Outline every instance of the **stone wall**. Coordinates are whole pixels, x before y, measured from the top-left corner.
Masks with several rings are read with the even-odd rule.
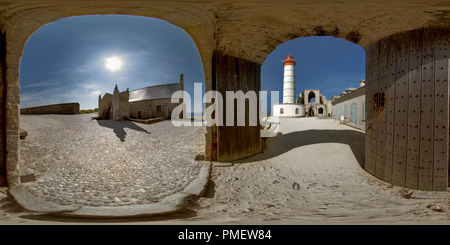
[[[116,120],[121,120],[128,119],[129,117],[129,91],[127,90],[117,94],[115,92],[113,100],[113,105],[114,105],[114,101],[116,101],[117,110],[114,110],[114,106],[113,107],[113,113],[116,113],[117,115],[118,116],[113,115],[113,119]]]
[[[111,119],[112,117],[111,113],[112,103],[112,94],[107,93],[102,97],[104,98],[99,98],[99,102],[98,109],[99,109],[98,116],[99,119]]]
[[[345,123],[346,122],[352,122],[352,115],[353,117],[352,109],[352,105],[356,105],[356,124],[361,127],[365,127],[365,87],[361,87],[356,90],[332,102],[332,117],[337,120],[339,120],[341,115],[345,116]],[[347,116],[343,115],[345,112],[345,107],[347,107]]]
[[[5,43],[5,37],[4,33],[0,32],[0,138],[0,186],[6,186],[6,142],[7,144],[6,137],[6,115],[5,111],[6,87],[6,80],[5,75],[6,71],[5,62],[5,53],[6,55],[5,48],[6,48]]]
[[[66,103],[62,104],[57,104],[41,106],[28,108],[20,109],[20,114],[78,114],[80,109],[80,107],[79,103]]]
[[[127,90],[119,93],[117,85],[114,90],[114,94],[106,93],[102,99],[99,95],[98,109],[99,107],[98,119],[106,119],[119,120],[128,119],[129,115],[129,91]]]
[[[146,119],[158,117],[163,117],[170,118],[173,110],[179,103],[171,103],[171,99],[169,98],[167,99],[149,100],[143,101],[129,102],[130,113],[130,117],[133,117],[137,119]],[[157,111],[159,105],[161,110],[162,111]]]

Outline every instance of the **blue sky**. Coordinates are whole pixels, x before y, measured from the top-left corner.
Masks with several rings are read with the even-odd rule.
[[[132,90],[153,85],[178,82],[180,73],[184,74],[186,90],[193,96],[193,83],[204,82],[204,78],[200,56],[194,43],[187,33],[172,24],[158,19],[133,16],[86,16],[65,18],[49,24],[41,28],[30,37],[25,47],[21,61],[21,74],[20,79],[22,108],[57,103],[79,102],[82,110],[97,107],[99,94],[111,93],[115,85],[122,91],[128,88]],[[358,81],[364,78],[365,53],[362,48],[345,40],[329,37],[310,37],[296,39],[279,45],[266,59],[261,70],[261,89],[268,91],[275,90],[280,91],[280,102],[282,94],[283,68],[282,61],[289,53],[297,60],[296,71],[296,94],[305,89],[320,89],[327,99],[339,94],[346,88],[359,86]],[[105,59],[115,56],[119,57],[123,64],[122,69],[112,72],[105,67]]]

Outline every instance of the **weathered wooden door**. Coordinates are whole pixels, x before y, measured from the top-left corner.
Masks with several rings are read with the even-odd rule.
[[[225,125],[226,119],[226,110],[231,108],[222,108],[224,126],[217,126],[216,160],[221,162],[225,162],[244,158],[260,152],[261,146],[259,119],[259,101],[256,115],[249,115],[249,105],[247,102],[245,112],[246,115],[245,126],[237,126],[237,105],[235,100],[234,107],[234,126]],[[221,93],[223,98],[223,105],[227,104],[226,91],[233,91],[235,92],[240,90],[246,93],[249,91],[255,91],[258,95],[260,90],[260,65],[244,59],[226,55],[215,52],[213,59],[213,89]],[[249,116],[257,116],[257,126],[249,126]]]
[[[446,191],[448,187],[449,151],[449,69],[450,29],[421,29],[399,33],[382,39],[373,43],[366,48],[366,90],[365,98],[367,106],[366,123],[366,138],[365,169],[377,177],[395,185],[402,186],[413,189],[442,191]]]

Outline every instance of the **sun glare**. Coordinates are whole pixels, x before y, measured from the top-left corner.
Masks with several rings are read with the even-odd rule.
[[[111,58],[107,58],[106,61],[105,66],[111,71],[115,71],[120,69],[122,65],[122,62],[120,58],[116,57],[109,57]]]

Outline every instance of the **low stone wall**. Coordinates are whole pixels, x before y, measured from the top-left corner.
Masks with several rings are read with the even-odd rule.
[[[20,114],[79,114],[80,107],[79,103],[65,103],[63,104],[57,104],[41,106],[29,108],[20,109]]]
[[[157,117],[159,118],[145,119],[129,119],[129,120],[140,123],[149,124],[163,121],[167,119],[166,117]]]

